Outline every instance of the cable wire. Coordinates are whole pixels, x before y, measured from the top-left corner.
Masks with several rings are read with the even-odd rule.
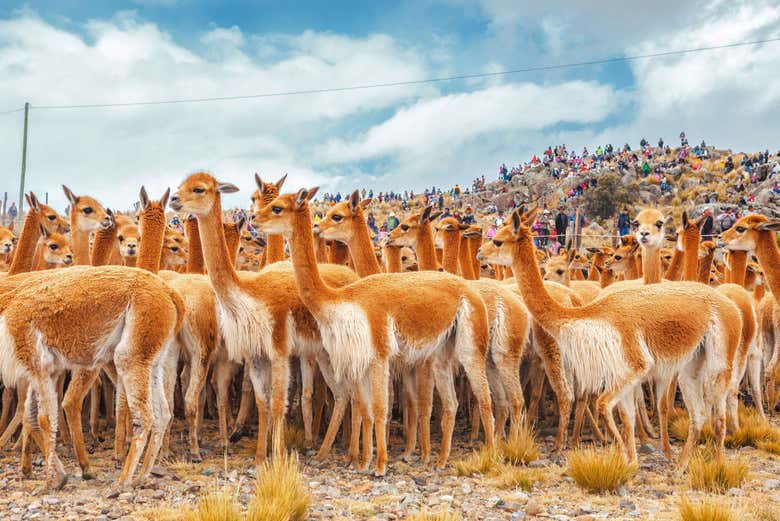
[[[780,37],[766,39],[708,46],[686,49],[617,57],[606,58],[560,64],[525,67],[502,71],[464,74],[450,76],[380,83],[364,84],[339,87],[297,90],[241,95],[160,100],[107,103],[97,103],[62,105],[31,105],[32,110],[42,110],[83,109],[96,108],[146,106],[229,101],[343,92],[371,89],[418,85],[463,80],[495,77],[534,72],[539,72],[633,61],[638,60],[681,55],[779,42]],[[10,114],[24,109],[14,109],[0,114]]]

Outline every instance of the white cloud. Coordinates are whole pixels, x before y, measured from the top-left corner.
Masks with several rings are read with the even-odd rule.
[[[510,131],[542,130],[553,125],[564,122],[584,124],[604,120],[615,107],[615,93],[611,87],[588,82],[570,82],[562,84],[545,86],[528,83],[495,86],[469,93],[448,95],[420,101],[409,107],[400,110],[391,118],[372,128],[363,136],[354,141],[333,140],[322,153],[323,159],[338,162],[368,159],[391,154],[435,152],[443,147],[457,146],[479,137]]]
[[[0,20],[0,109],[19,107],[29,100],[33,106],[210,97],[301,90],[430,76],[426,58],[386,35],[357,38],[307,31],[297,35],[244,35],[238,27],[212,27],[200,37],[201,51],[183,46],[156,25],[127,12],[109,19],[89,21],[77,31],[58,28],[27,11],[12,19]],[[245,190],[232,201],[247,201],[254,171],[261,170],[271,177],[290,171],[290,184],[336,183],[340,175],[309,163],[306,153],[344,119],[380,111],[423,94],[436,93],[432,86],[398,88],[224,102],[99,109],[31,110],[27,188],[40,192],[49,191],[55,205],[65,205],[58,185],[67,181],[76,192],[91,192],[113,207],[128,207],[143,182],[153,192],[178,183],[188,171],[209,168],[221,177],[238,183]],[[21,115],[0,116],[0,164],[5,182],[0,187],[15,195],[21,143]],[[253,53],[269,42],[278,50],[273,56]]]

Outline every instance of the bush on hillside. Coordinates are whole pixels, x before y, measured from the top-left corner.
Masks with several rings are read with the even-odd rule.
[[[614,173],[607,173],[599,178],[597,186],[589,189],[584,192],[582,199],[583,205],[587,215],[598,217],[605,219],[609,219],[615,216],[622,206],[631,204],[638,199],[638,189],[634,186],[627,186],[623,184],[620,176]]]

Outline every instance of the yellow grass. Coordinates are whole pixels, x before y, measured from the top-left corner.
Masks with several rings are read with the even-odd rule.
[[[688,413],[685,409],[675,408],[670,412],[669,419],[669,429],[670,435],[681,441],[686,441],[688,434],[690,421]],[[706,443],[715,441],[715,434],[709,421],[703,427],[699,439],[699,443]]]
[[[190,507],[186,506],[176,508],[170,507],[160,507],[146,510],[137,514],[138,518],[147,521],[191,521],[194,517],[194,513]]]
[[[476,474],[481,474],[486,475],[494,471],[501,464],[502,456],[497,450],[484,447],[480,450],[475,452],[463,459],[454,461],[454,467],[458,476],[472,476]]]
[[[568,463],[567,473],[581,487],[591,492],[616,491],[630,479],[636,471],[636,465],[626,461],[622,453],[613,447],[605,450],[598,450],[590,448],[571,451],[567,457]]]
[[[406,521],[460,521],[461,517],[458,513],[448,510],[441,510],[437,512],[430,512],[425,509],[406,518]]]
[[[255,497],[250,503],[246,518],[247,521],[301,521],[305,518],[311,503],[311,496],[305,488],[301,478],[299,464],[297,457],[288,455],[282,458],[276,458],[271,462],[267,462],[259,469],[255,487]]]
[[[284,436],[285,440],[285,444],[287,448],[292,448],[298,450],[303,450],[305,443],[305,434],[303,430],[299,428],[292,426],[287,426],[285,430]]]
[[[748,466],[744,461],[736,460],[729,461],[727,460],[719,461],[713,457],[710,450],[698,450],[691,460],[687,471],[691,488],[716,493],[724,493],[730,489],[740,487],[747,478]]]
[[[740,518],[735,511],[723,503],[712,498],[705,498],[701,501],[693,502],[683,497],[679,504],[678,509],[681,521],[736,521]]]
[[[235,493],[227,489],[212,491],[199,499],[195,511],[190,513],[182,518],[188,521],[243,521],[243,517],[240,505],[236,498]]]
[[[504,459],[508,462],[514,465],[527,464],[539,458],[540,453],[540,449],[536,439],[536,434],[533,428],[526,421],[522,421],[518,432],[510,435],[506,440],[502,440],[499,444],[499,449]]]
[[[773,440],[769,441],[759,441],[757,444],[757,448],[765,452],[776,455],[780,455],[780,441]]]
[[[494,482],[497,487],[503,489],[515,489],[519,488],[526,491],[531,491],[536,483],[544,480],[544,474],[538,469],[531,469],[504,464],[492,471],[495,478]]]
[[[740,405],[739,412],[740,428],[733,434],[727,437],[726,444],[731,448],[745,447],[746,446],[759,447],[759,443],[773,442],[780,443],[780,430],[772,426],[767,419],[761,417],[754,408],[747,408]]]

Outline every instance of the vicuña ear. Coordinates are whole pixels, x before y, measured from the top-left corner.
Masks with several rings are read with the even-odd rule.
[[[539,212],[539,207],[530,210],[525,213],[522,218],[525,225],[530,227],[536,220],[537,216]]]
[[[29,201],[30,205],[34,210],[39,211],[40,209],[40,204],[39,200],[35,194],[31,191],[29,194]]]
[[[216,187],[217,192],[224,194],[234,193],[240,190],[238,187],[231,183],[227,183],[219,182]]]
[[[307,200],[312,200],[319,190],[320,186],[314,186],[316,187],[309,188],[308,191]]]
[[[43,224],[39,224],[39,228],[41,236],[45,238],[47,238],[51,235]]]
[[[294,204],[296,209],[301,209],[308,199],[308,192],[306,188],[301,188],[296,194],[294,200]]]
[[[372,200],[372,198],[365,198],[367,199],[363,199],[360,203],[361,207],[364,209],[368,208]]]
[[[432,221],[436,220],[443,212],[441,211],[432,211],[429,217],[429,220]]]
[[[258,173],[255,173],[254,175],[257,187],[262,191],[263,187],[263,183]]]
[[[586,247],[587,251],[593,254],[599,253],[603,253],[602,252],[599,248],[591,247]]]
[[[683,211],[682,215],[682,219],[683,227],[686,228],[687,228],[689,221],[689,219],[687,211]]]
[[[147,209],[150,203],[150,200],[144,186],[142,186],[140,190],[139,198],[141,207],[143,209]]]
[[[74,194],[73,193],[67,186],[63,185],[62,184],[63,191],[67,198],[70,202],[73,205],[77,204],[79,200],[79,197]]]
[[[512,232],[515,236],[519,235],[520,230],[522,223],[522,215],[519,209],[513,212],[511,218],[511,226]]]
[[[635,242],[629,251],[629,255],[636,253],[636,252],[639,247],[639,243],[637,242]]]
[[[237,230],[239,230],[243,229],[244,223],[245,225],[246,220],[245,216],[241,216],[238,221],[235,222],[235,223]]]
[[[161,206],[163,209],[166,208],[170,194],[170,188],[167,188],[167,189],[161,198],[160,201]]]
[[[280,190],[282,187],[288,175],[286,172],[279,180],[275,183],[277,190]]]
[[[467,229],[471,226],[470,225],[462,223],[461,222],[458,226],[458,229],[462,231],[468,230]],[[449,228],[452,229],[452,227]],[[450,224],[449,226],[451,226]]]
[[[423,211],[420,217],[420,224],[423,224],[430,221],[430,215],[433,208],[432,206],[427,206]]]
[[[353,215],[357,213],[358,209],[360,206],[360,195],[357,189],[352,192],[349,198],[349,203],[350,209]]]
[[[780,221],[776,220],[772,220],[761,224],[756,228],[762,231],[775,231],[780,230]]]

